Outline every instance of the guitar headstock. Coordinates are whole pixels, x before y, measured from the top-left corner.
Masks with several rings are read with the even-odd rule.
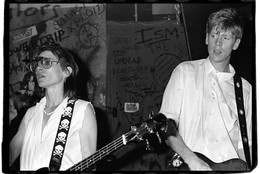
[[[153,114],[151,117],[150,115],[148,120],[144,121],[140,124],[131,126],[131,131],[130,131],[126,134],[125,135],[125,139],[126,143],[130,142],[131,141],[137,140],[138,141],[143,141],[146,139],[147,135],[153,134],[155,133],[160,141],[161,141],[157,131],[157,127],[159,123],[160,125],[163,119],[164,120],[167,118],[162,114],[158,114],[154,116]]]

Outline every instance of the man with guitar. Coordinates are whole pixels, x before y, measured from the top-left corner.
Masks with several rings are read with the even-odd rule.
[[[180,156],[183,162],[187,164],[189,170],[218,170],[218,167],[210,164],[206,161],[210,161],[214,164],[220,164],[232,159],[239,159],[241,167],[245,161],[250,162],[250,153],[245,155],[244,150],[244,144],[249,144],[249,150],[251,153],[252,135],[251,137],[252,127],[251,119],[252,115],[252,88],[251,84],[242,78],[242,85],[233,82],[233,78],[236,72],[230,63],[231,53],[238,48],[243,34],[243,28],[241,19],[236,10],[229,8],[225,8],[211,14],[208,19],[206,27],[206,37],[205,42],[208,49],[208,57],[204,59],[183,62],[175,68],[164,92],[160,113],[175,121],[177,129],[170,134],[166,135],[166,144],[175,152]],[[243,94],[242,101],[244,103],[244,110],[238,110],[236,101],[235,86],[242,87]],[[248,137],[241,138],[241,125],[238,115],[245,114],[246,122],[245,126]],[[225,169],[219,167],[219,170],[236,170],[234,166],[225,165]],[[203,154],[206,159],[202,159],[199,154]],[[249,161],[246,157],[249,156]]]
[[[71,53],[60,45],[55,43],[46,43],[35,49],[30,65],[30,70],[36,75],[39,86],[45,89],[45,96],[34,106],[28,109],[19,127],[18,131],[10,143],[9,162],[11,166],[15,160],[20,154],[20,171],[35,171],[45,167],[52,171],[56,171],[65,170],[89,156],[96,151],[97,137],[97,126],[94,108],[90,102],[80,99],[76,99],[75,95],[76,91],[76,78],[78,71],[78,67]]]

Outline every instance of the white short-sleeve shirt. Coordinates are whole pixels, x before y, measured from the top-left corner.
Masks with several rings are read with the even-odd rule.
[[[161,107],[160,112],[164,114],[169,118],[174,119],[177,123],[179,132],[187,146],[192,150],[203,154],[213,161],[216,162],[222,162],[232,158],[238,158],[237,150],[243,147],[241,139],[234,89],[233,77],[235,73],[234,69],[230,64],[229,66],[231,73],[218,72],[218,71],[214,69],[208,58],[192,61],[187,61],[180,64],[175,68],[165,90]],[[251,122],[252,108],[252,88],[249,82],[242,78],[243,89],[244,105],[245,109],[249,142],[251,145],[251,132],[252,126]]]

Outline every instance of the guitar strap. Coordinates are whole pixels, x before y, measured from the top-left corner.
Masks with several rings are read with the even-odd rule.
[[[60,168],[64,150],[65,150],[66,141],[67,139],[70,126],[71,119],[73,114],[74,105],[76,100],[74,99],[69,98],[68,101],[67,107],[65,108],[64,112],[61,116],[61,117],[55,140],[54,144],[51,158],[49,166],[50,171],[58,171]]]
[[[249,168],[251,168],[251,164],[249,148],[247,132],[247,129],[245,115],[243,99],[243,94],[242,89],[243,89],[242,85],[242,81],[241,77],[236,74],[235,73],[234,77],[235,97],[236,95],[237,110],[238,114],[239,122],[241,133],[242,143],[243,141],[244,152],[247,164]]]

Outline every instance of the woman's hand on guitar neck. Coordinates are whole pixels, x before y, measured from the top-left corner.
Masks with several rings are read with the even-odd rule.
[[[191,155],[184,160],[187,165],[188,165],[190,170],[193,171],[201,170],[208,171],[212,171],[212,170],[208,164],[198,157],[197,158],[196,154],[192,154],[194,155]]]

